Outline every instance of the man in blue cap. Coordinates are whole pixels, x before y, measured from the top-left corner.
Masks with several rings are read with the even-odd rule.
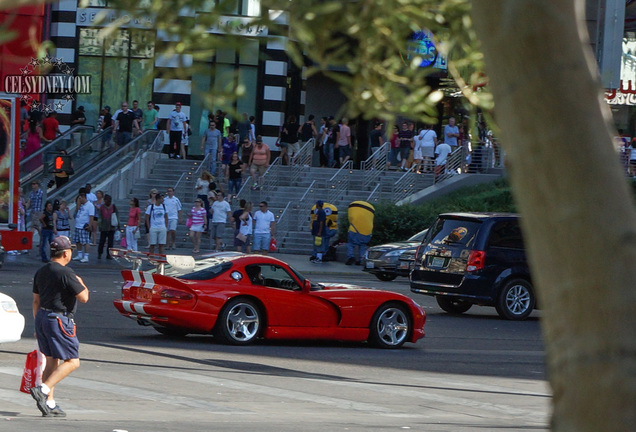
[[[312,225],[312,234],[314,237],[313,258],[309,261],[316,264],[324,262],[322,260],[324,248],[323,242],[327,241],[324,239],[326,226],[326,214],[324,210],[324,203],[321,199],[316,202],[314,213],[316,217]]]

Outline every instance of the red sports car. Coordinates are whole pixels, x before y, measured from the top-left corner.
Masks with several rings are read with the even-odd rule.
[[[272,339],[315,339],[349,341],[367,341],[381,348],[399,348],[406,342],[415,342],[424,336],[425,311],[410,298],[397,293],[343,284],[314,284],[284,262],[272,257],[232,253],[220,254],[195,261],[192,257],[171,255],[163,256],[112,249],[112,256],[132,262],[137,270],[122,270],[125,282],[122,288],[122,298],[114,301],[114,305],[122,315],[136,320],[139,324],[152,326],[162,334],[183,335],[191,333],[214,334],[215,338],[225,343],[236,345],[250,344],[259,338]],[[153,272],[139,271],[145,261],[158,266]]]

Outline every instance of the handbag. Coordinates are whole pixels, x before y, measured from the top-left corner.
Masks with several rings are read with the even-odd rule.
[[[247,236],[244,234],[239,232],[236,236],[237,239],[243,242],[245,242],[247,240]]]
[[[314,241],[314,245],[318,247],[322,245],[322,237],[320,236],[315,236]]]
[[[139,239],[141,238],[140,231],[139,227],[137,227],[137,229],[134,233],[134,237],[135,239]]]
[[[122,248],[127,248],[127,241],[125,236],[120,238],[122,239],[121,240],[120,244]]]
[[[119,230],[115,230],[114,235],[114,241],[116,242],[120,242],[122,240],[122,236],[120,231]],[[125,237],[123,237],[123,238],[125,242]]]
[[[277,242],[275,238],[273,237],[271,237],[269,248],[270,253],[271,252],[275,252],[277,249]]]
[[[186,226],[187,228],[191,228],[193,223],[192,218],[190,217],[188,217],[186,221]]]
[[[113,211],[111,215],[111,220],[110,222],[112,227],[117,227],[119,224],[118,218],[114,208],[113,207]]]

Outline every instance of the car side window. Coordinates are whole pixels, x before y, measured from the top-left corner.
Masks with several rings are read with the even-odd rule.
[[[489,240],[489,247],[496,247],[520,249],[524,249],[522,234],[518,221],[502,221],[495,224],[492,229]]]
[[[292,276],[292,275],[283,268],[275,265],[262,265],[253,267],[260,267],[260,273],[263,283],[256,283],[259,284],[263,284],[269,287],[286,289],[291,290],[301,290],[300,286]]]

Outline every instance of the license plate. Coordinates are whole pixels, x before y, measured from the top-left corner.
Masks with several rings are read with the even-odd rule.
[[[410,266],[411,265],[407,262],[402,262],[401,264],[400,262],[399,268],[402,269],[408,269]]]
[[[152,298],[152,289],[144,288],[138,288],[137,291],[137,299],[142,300],[150,301]]]
[[[445,261],[446,260],[442,257],[433,257],[430,262],[430,266],[433,267],[444,267]]]
[[[366,268],[374,268],[374,262],[367,261],[366,264]]]

